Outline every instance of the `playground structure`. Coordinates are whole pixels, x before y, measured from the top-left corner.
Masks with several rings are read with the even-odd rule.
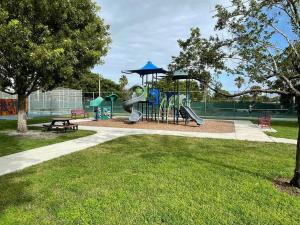
[[[118,95],[114,94],[112,94],[105,97],[106,98],[99,97],[91,101],[90,102],[90,107],[94,107],[92,108],[97,109],[95,112],[95,119],[97,120],[99,119],[104,120],[108,120],[113,118],[113,116],[114,102],[119,98]],[[104,107],[104,103],[109,101],[110,105],[109,107]]]
[[[179,124],[179,119],[181,116],[187,126],[190,120],[195,121],[198,126],[202,125],[204,121],[191,109],[189,95],[190,97],[190,79],[187,73],[182,70],[177,71],[171,74],[168,74],[172,79],[174,86],[173,92],[167,92],[165,93],[157,88],[158,79],[166,77],[168,72],[162,68],[159,68],[149,61],[144,67],[138,70],[130,70],[123,72],[127,74],[139,74],[142,79],[142,85],[135,85],[130,89],[133,93],[131,99],[123,103],[124,110],[131,113],[128,120],[133,123],[135,123],[141,120],[164,122],[169,123],[171,117],[174,124]],[[180,94],[179,85],[180,80],[184,80],[186,84],[186,94]],[[158,74],[163,74],[159,78]]]

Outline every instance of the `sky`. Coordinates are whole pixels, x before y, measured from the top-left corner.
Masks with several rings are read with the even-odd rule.
[[[203,36],[207,37],[213,34],[215,21],[212,17],[214,14],[214,6],[218,3],[224,4],[227,0],[144,0],[96,0],[101,7],[100,15],[110,27],[112,42],[107,56],[103,58],[105,64],[96,66],[93,71],[101,74],[105,77],[118,82],[123,70],[134,69],[138,69],[144,66],[147,61],[151,61],[159,67],[167,68],[172,56],[176,56],[179,52],[177,41],[179,39],[185,39],[189,36],[191,27],[199,27]],[[221,81],[227,90],[236,90],[234,83],[233,78],[223,77]],[[141,81],[138,75],[128,75],[129,86],[140,83]]]

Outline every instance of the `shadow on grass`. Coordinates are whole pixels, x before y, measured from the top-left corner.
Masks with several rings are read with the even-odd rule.
[[[150,153],[146,153],[140,154],[140,157],[144,159],[152,161],[154,163],[158,163],[162,158],[163,157],[169,156],[174,157],[181,160],[186,159],[190,159],[194,160],[198,162],[204,163],[212,165],[216,167],[219,167],[223,169],[228,169],[239,173],[246,174],[250,175],[251,176],[257,177],[271,181],[273,181],[273,177],[267,176],[263,174],[246,169],[235,166],[230,165],[217,161],[199,157],[194,155],[194,154],[187,152],[171,152],[173,153],[160,152],[156,153],[152,152]]]
[[[31,182],[27,180],[23,180],[19,178],[14,174],[12,175],[8,175],[1,177],[0,178],[0,214],[4,213],[4,211],[8,208],[20,206],[24,204],[26,204],[32,201],[34,197],[30,195],[26,190],[31,184]],[[23,173],[21,174],[26,176],[32,174],[32,172],[25,172],[27,173],[21,172]]]

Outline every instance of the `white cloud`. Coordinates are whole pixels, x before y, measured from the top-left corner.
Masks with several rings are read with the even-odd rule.
[[[100,14],[111,27],[112,45],[108,55],[104,58],[105,64],[95,68],[95,71],[101,73],[106,77],[115,81],[118,81],[122,70],[141,68],[149,59],[158,66],[166,68],[170,61],[172,56],[178,54],[178,50],[177,40],[188,37],[191,27],[199,27],[203,35],[206,36],[213,34],[214,24],[214,20],[212,17],[214,13],[214,7],[218,2],[223,4],[227,1],[217,0],[151,0],[146,1],[136,0],[96,0],[101,7]],[[129,84],[134,84],[140,81],[138,76],[132,75],[129,80]]]

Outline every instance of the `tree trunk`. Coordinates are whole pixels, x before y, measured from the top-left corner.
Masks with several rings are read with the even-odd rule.
[[[27,96],[18,94],[18,121],[17,128],[18,132],[24,133],[27,132],[27,123],[26,106],[26,97]]]
[[[297,102],[298,122],[298,137],[297,142],[296,159],[296,163],[294,175],[293,179],[290,182],[291,185],[296,187],[300,188],[300,97],[298,97]]]

